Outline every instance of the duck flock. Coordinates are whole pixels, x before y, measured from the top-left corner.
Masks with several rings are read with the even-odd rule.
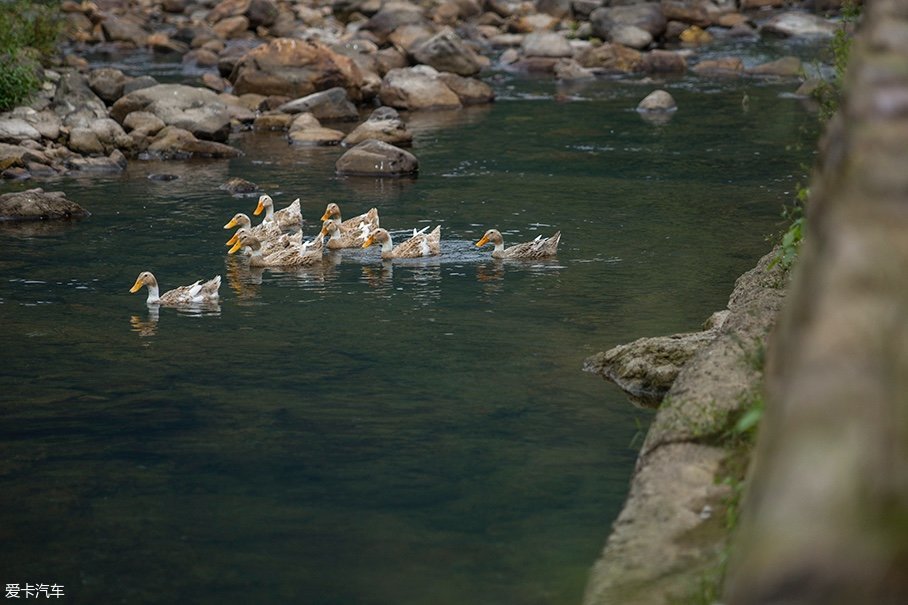
[[[250,267],[274,267],[289,268],[311,266],[321,261],[324,249],[368,248],[374,244],[381,247],[381,259],[432,257],[440,254],[441,227],[437,226],[430,232],[427,227],[419,231],[413,229],[412,237],[394,246],[390,233],[379,225],[378,209],[374,208],[353,218],[343,220],[337,203],[329,203],[321,219],[323,227],[311,240],[304,241],[302,233],[303,221],[299,198],[283,209],[275,211],[272,197],[266,194],[260,196],[254,215],[264,214],[263,220],[254,227],[249,216],[243,213],[236,213],[223,228],[237,230],[227,242],[230,254],[241,253],[247,256]],[[150,271],[142,271],[129,292],[136,293],[144,286],[148,289],[147,305],[181,306],[216,302],[219,296],[220,276],[204,282],[200,281],[161,293],[155,276]],[[556,255],[560,237],[560,231],[547,238],[540,236],[533,241],[522,243],[505,248],[502,235],[497,229],[489,229],[475,245],[481,247],[490,243],[494,245],[492,258],[534,260],[548,258]]]

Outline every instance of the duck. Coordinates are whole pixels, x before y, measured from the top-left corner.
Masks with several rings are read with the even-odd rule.
[[[520,259],[531,260],[547,258],[556,255],[561,234],[559,230],[547,239],[539,235],[534,241],[516,244],[505,249],[502,234],[496,229],[489,229],[474,246],[481,247],[488,243],[493,243],[495,247],[492,253],[492,258],[501,259]]]
[[[134,284],[130,289],[130,293],[136,293],[145,285],[148,290],[148,296],[145,302],[149,305],[157,305],[176,306],[217,302],[219,297],[218,292],[222,277],[218,275],[204,283],[200,280],[188,286],[182,286],[160,294],[158,282],[152,273],[148,271],[143,271],[138,276]]]
[[[262,222],[264,224],[274,223],[281,231],[296,231],[302,228],[303,220],[300,208],[300,199],[298,198],[285,208],[278,211],[274,211],[274,204],[272,199],[268,194],[263,194],[259,199],[254,214],[256,217],[264,211],[265,215]]]
[[[327,247],[332,250],[361,247],[371,232],[371,228],[364,222],[360,222],[358,230],[344,230],[334,221],[329,219],[324,221],[320,234],[323,237],[328,236]]]
[[[242,234],[238,240],[227,253],[233,254],[245,247],[250,248],[250,256],[249,263],[250,267],[295,267],[310,266],[321,260],[323,255],[323,238],[319,236],[309,242],[298,244],[290,244],[288,235],[282,236],[288,239],[287,245],[282,249],[273,252],[267,256],[263,254],[261,242],[254,236],[250,234]]]
[[[291,245],[300,245],[303,243],[302,232],[299,231],[294,234],[283,234],[276,236],[269,234],[265,237],[256,235],[255,230],[248,227],[240,227],[230,239],[226,242],[225,246],[232,246],[244,235],[250,235],[255,236],[259,241],[261,245],[261,252],[263,256],[267,256],[277,251],[284,249]],[[251,254],[251,248],[243,245],[242,250],[247,256]]]
[[[360,230],[360,223],[364,223],[372,231],[380,227],[378,212],[377,208],[373,207],[365,213],[344,221],[341,217],[341,213],[338,204],[332,202],[327,205],[325,212],[321,218],[322,221],[331,220],[341,229],[341,233],[350,232],[355,232]]]
[[[418,232],[414,229],[412,237],[398,245],[394,247],[389,232],[382,228],[375,229],[362,245],[362,248],[367,248],[374,243],[381,244],[381,259],[429,257],[440,254],[440,225],[429,233],[425,233],[428,227]]]
[[[237,227],[250,229],[252,234],[259,238],[279,237],[282,232],[275,223],[267,223],[263,222],[258,225],[253,226],[249,217],[244,213],[238,213],[233,216],[229,222],[224,225],[223,229],[231,229]],[[228,244],[231,245],[235,242],[235,235]]]

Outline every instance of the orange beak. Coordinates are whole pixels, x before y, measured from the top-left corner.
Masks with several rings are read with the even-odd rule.
[[[223,229],[229,229],[233,228],[238,225],[237,224],[236,220],[232,218],[228,223],[224,225]]]
[[[366,248],[370,247],[373,243],[373,237],[371,236],[366,239],[362,245],[362,248]]]
[[[238,239],[238,235],[236,232],[225,244],[226,246],[230,246],[236,243]]]
[[[474,245],[477,247],[481,247],[487,243],[488,243],[488,239],[485,235]]]
[[[232,247],[228,250],[228,254],[234,254],[238,251],[243,247],[243,245],[240,241],[236,241]]]
[[[264,208],[263,202],[259,201],[255,210],[254,213],[255,216],[260,215]]]
[[[137,278],[137,279],[134,284],[129,291],[130,293],[134,293],[140,290],[143,285],[144,285],[141,280]]]
[[[326,211],[321,218],[322,222],[331,218],[331,214],[327,211]]]

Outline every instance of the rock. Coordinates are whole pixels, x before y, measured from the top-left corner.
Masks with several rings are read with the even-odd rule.
[[[135,111],[128,114],[123,122],[123,126],[130,131],[138,131],[147,135],[154,135],[166,126],[163,120],[154,114],[146,111]]]
[[[616,24],[609,31],[610,36],[609,40],[614,43],[640,50],[647,48],[653,43],[653,36],[647,31],[634,25],[626,25]]]
[[[800,59],[795,56],[786,56],[777,60],[755,66],[746,70],[748,74],[766,76],[793,77],[799,77],[803,72],[803,67]]]
[[[157,134],[148,146],[147,153],[150,157],[161,159],[183,159],[191,157],[232,158],[242,155],[240,151],[228,145],[212,141],[198,140],[190,131],[174,126],[167,126]]]
[[[666,25],[666,19],[662,12],[661,5],[657,3],[645,3],[641,4],[606,7],[596,9],[590,16],[590,20],[595,36],[609,41],[612,37],[612,29],[618,26],[634,26],[646,31],[654,38],[660,37],[664,32]]]
[[[282,95],[297,98],[338,86],[345,89],[350,99],[357,102],[361,97],[362,76],[356,65],[350,58],[333,51],[323,44],[295,39],[280,38],[258,47],[244,55],[235,66],[229,78],[233,84],[236,94],[255,93],[267,95]]]
[[[571,5],[573,13],[577,18],[584,19],[588,21],[590,16],[593,11],[603,6],[602,0],[573,0]]]
[[[55,113],[61,118],[63,125],[69,128],[78,127],[88,127],[94,120],[108,117],[108,111],[106,105],[90,88],[86,77],[79,73],[70,71],[63,74],[57,85],[52,106]]]
[[[163,33],[156,32],[148,36],[146,43],[156,54],[169,55],[182,55],[189,51],[189,46],[182,42],[174,40]]]
[[[30,173],[26,168],[18,167],[13,167],[3,170],[0,174],[0,179],[7,180],[25,180],[30,179],[32,175]]]
[[[708,344],[715,340],[722,322],[729,311],[720,311],[719,317],[711,321],[712,328],[703,331],[638,339],[631,343],[615,347],[587,358],[583,365],[584,371],[597,374],[614,383],[629,395],[634,403],[647,407],[656,407],[674,383],[680,369]]]
[[[53,141],[58,139],[60,135],[62,126],[62,121],[53,111],[49,110],[36,111],[30,107],[21,107],[13,110],[10,117],[17,117],[23,119],[38,131],[42,138]]]
[[[245,14],[249,21],[251,27],[256,28],[261,26],[265,27],[269,27],[277,21],[279,15],[279,11],[277,6],[273,0],[251,0]]]
[[[373,33],[380,44],[384,43],[389,35],[398,28],[405,25],[420,24],[427,23],[423,9],[408,2],[398,1],[391,1],[383,4],[380,10],[369,19],[362,29]]]
[[[452,31],[444,31],[425,41],[414,49],[413,54],[417,62],[429,65],[439,71],[449,72],[464,76],[470,76],[480,72],[481,64],[475,52],[463,42],[463,40]]]
[[[261,131],[267,131],[288,130],[293,120],[293,116],[289,114],[278,111],[270,111],[261,114],[256,117],[253,124],[253,129]]]
[[[331,120],[354,121],[359,119],[359,114],[356,108],[348,99],[346,90],[340,87],[335,87],[330,89],[314,93],[298,99],[285,103],[278,107],[279,111],[291,114],[308,112],[319,120]]]
[[[687,69],[687,64],[683,54],[677,52],[664,50],[655,49],[642,55],[642,70],[648,73],[684,73]]]
[[[560,34],[553,32],[539,32],[529,34],[524,38],[521,46],[521,50],[524,56],[533,57],[568,58],[573,56],[573,50],[570,44],[566,38]]]
[[[215,34],[222,39],[231,39],[240,37],[249,29],[250,25],[249,20],[243,15],[226,18],[214,24],[212,28]]]
[[[570,16],[572,4],[571,0],[535,0],[535,7],[538,12],[545,13],[559,19],[563,19]]]
[[[88,127],[76,127],[71,130],[69,144],[70,149],[79,153],[92,155],[109,154],[115,149],[130,149],[133,144],[133,139],[129,137],[118,123],[108,117],[93,121]]]
[[[395,109],[388,107],[381,107],[372,112],[366,121],[359,125],[343,139],[342,144],[346,147],[351,147],[369,139],[381,141],[397,146],[409,146],[412,142],[412,135],[408,130]]]
[[[25,120],[21,118],[0,118],[0,142],[11,143],[20,143],[26,140],[41,140],[41,135],[39,131]]]
[[[652,92],[639,102],[637,109],[638,112],[658,112],[675,111],[677,107],[675,100],[667,91],[659,89]]]
[[[111,14],[107,14],[104,18],[101,24],[102,29],[107,40],[117,42],[126,42],[138,48],[144,46],[148,37],[148,33],[137,20],[129,17],[121,17]]]
[[[379,95],[382,103],[396,108],[413,110],[422,109],[442,109],[459,108],[461,104],[459,97],[438,76],[438,72],[429,66],[419,66],[413,68],[393,69],[388,72],[383,79]]]
[[[605,43],[597,47],[590,47],[579,52],[576,58],[582,67],[596,68],[608,73],[632,73],[642,71],[644,60],[641,52],[618,44]]]
[[[668,20],[674,20],[704,28],[717,23],[723,12],[713,0],[661,0],[662,15]]]
[[[344,133],[336,130],[325,128],[321,125],[317,118],[310,113],[300,113],[293,121],[289,130],[289,138],[292,143],[298,145],[317,145],[322,146],[339,144],[344,137]]]
[[[114,150],[108,157],[87,157],[75,156],[70,158],[65,161],[65,165],[68,169],[83,172],[109,172],[113,173],[123,171],[127,165],[127,161],[124,155],[118,150]]]
[[[388,43],[408,54],[412,54],[415,49],[435,35],[435,29],[424,23],[409,24],[396,28],[387,38]]]
[[[164,11],[169,13],[178,14],[183,13],[186,9],[189,4],[189,0],[162,0],[161,6]]]
[[[560,20],[550,15],[536,13],[538,14],[522,15],[513,20],[509,24],[510,30],[519,33],[528,33],[554,30],[560,22]]]
[[[744,68],[742,60],[736,57],[726,57],[718,59],[702,60],[691,69],[699,75],[714,76],[736,76],[741,74]]]
[[[207,22],[213,24],[228,18],[244,15],[251,5],[251,0],[220,0],[208,13],[206,17]]]
[[[835,31],[835,25],[831,22],[816,15],[799,12],[787,12],[774,16],[760,26],[760,32],[764,34],[771,34],[786,37],[831,37]]]
[[[47,192],[39,188],[24,191],[0,195],[0,221],[52,220],[82,218],[86,217],[91,214],[78,204],[67,199],[63,191]]]
[[[682,43],[689,45],[702,45],[707,44],[713,41],[713,36],[708,32],[695,25],[694,25],[681,32],[679,38]]]
[[[88,80],[88,86],[96,95],[108,105],[113,103],[123,95],[124,87],[127,77],[121,70],[113,68],[100,68],[91,71]]]
[[[129,94],[136,91],[157,86],[159,83],[154,77],[147,75],[129,79],[124,83],[123,94]]]
[[[220,186],[219,189],[228,191],[231,195],[239,195],[250,194],[258,191],[259,189],[256,184],[244,179],[237,177],[232,177],[225,183]]]
[[[220,141],[226,141],[230,128],[230,116],[224,103],[219,100],[217,94],[208,89],[192,87],[180,84],[160,84],[150,88],[142,89],[124,96],[111,107],[110,116],[122,124],[129,114],[135,111],[146,111],[159,117],[165,124],[188,130],[199,138]]]
[[[225,79],[213,73],[203,73],[201,80],[205,87],[218,93],[224,92],[230,85]]]
[[[565,81],[575,81],[586,80],[595,78],[595,72],[582,66],[572,59],[561,61],[555,66],[555,76],[558,80]]]
[[[383,176],[394,177],[414,175],[418,172],[418,161],[414,155],[390,144],[374,140],[366,140],[347,151],[336,163],[336,170],[339,175]]]
[[[471,78],[463,77],[453,73],[445,73],[438,74],[438,78],[456,94],[462,105],[471,105],[488,103],[493,101],[495,96],[492,88],[484,82],[475,78]]]

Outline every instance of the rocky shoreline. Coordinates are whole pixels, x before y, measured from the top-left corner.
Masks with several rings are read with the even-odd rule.
[[[497,70],[544,74],[567,82],[614,75],[632,78],[663,77],[691,72],[704,77],[784,77],[796,82],[802,75],[801,60],[792,56],[748,67],[738,57],[706,58],[699,52],[716,39],[759,41],[762,36],[829,37],[836,24],[822,13],[840,6],[840,0],[810,0],[794,4],[780,0],[667,0],[643,2],[616,0],[457,0],[413,3],[401,0],[335,0],[331,2],[296,2],[285,0],[106,0],[78,2],[63,1],[67,40],[58,66],[45,70],[45,85],[29,104],[0,115],[0,177],[7,180],[51,177],[69,173],[123,170],[129,161],[145,159],[230,158],[242,153],[230,144],[230,134],[242,130],[284,131],[289,143],[297,145],[342,145],[353,157],[338,163],[338,173],[395,176],[416,174],[419,161],[400,148],[413,140],[398,112],[411,112],[493,102],[495,92],[482,78]],[[181,61],[195,85],[162,83],[147,75],[132,76],[112,67],[93,68],[85,56],[104,53],[135,53]],[[350,133],[326,126],[359,121],[376,110]],[[671,109],[670,98],[650,107]],[[381,159],[399,166],[387,172]]]

